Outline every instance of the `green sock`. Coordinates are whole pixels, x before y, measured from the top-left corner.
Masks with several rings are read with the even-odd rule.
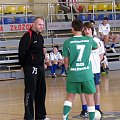
[[[63,118],[64,120],[68,120],[68,116],[70,112],[72,104],[71,102],[67,101],[64,102],[63,114]]]
[[[89,119],[90,120],[94,120],[95,114],[95,106],[88,106]]]
[[[89,120],[94,120],[95,114],[95,112],[89,112]]]

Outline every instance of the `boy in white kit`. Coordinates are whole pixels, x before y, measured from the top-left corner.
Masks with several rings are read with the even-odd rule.
[[[57,77],[55,72],[58,67],[62,67],[61,76],[67,76],[65,74],[65,70],[63,58],[60,52],[59,53],[59,49],[58,45],[55,45],[53,48],[53,52],[50,52],[50,60],[52,64],[53,68],[52,77],[55,78]]]
[[[119,38],[119,35],[117,34],[112,34],[110,30],[110,26],[111,27],[109,23],[108,24],[108,19],[109,18],[105,17],[104,16],[103,23],[102,22],[99,26],[98,32],[99,30],[100,39],[104,41],[105,47],[107,47],[111,39],[112,44],[111,45],[111,50],[115,53],[116,53],[115,48],[114,50],[115,44],[116,43],[118,38]]]
[[[100,109],[100,87],[99,89],[100,81],[100,63],[103,58],[104,52],[105,54],[104,46],[102,41],[96,37],[95,36],[94,38],[93,36],[94,32],[94,28],[92,24],[90,23],[92,22],[86,22],[84,25],[84,33],[87,37],[88,36],[92,37],[94,40],[98,45],[99,46],[98,49],[92,50],[91,55],[92,71],[94,75],[94,80],[96,88],[96,93],[94,95],[95,105],[95,109],[99,111],[100,111],[101,114],[103,114]],[[87,104],[84,94],[82,94],[80,95],[82,104],[82,110],[80,114],[79,113],[78,117],[87,117]]]

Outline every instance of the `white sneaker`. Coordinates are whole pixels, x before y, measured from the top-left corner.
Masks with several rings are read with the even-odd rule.
[[[61,74],[62,77],[66,77],[66,74],[64,73]]]
[[[116,50],[113,48],[115,47],[111,48],[112,52],[115,53],[116,53]]]

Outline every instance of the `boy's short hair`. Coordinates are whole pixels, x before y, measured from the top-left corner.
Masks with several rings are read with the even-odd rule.
[[[55,48],[59,49],[59,46],[58,45],[54,45],[53,48],[55,47]]]
[[[72,25],[71,25],[74,30],[77,31],[82,31],[83,29],[83,22],[80,20],[73,20],[72,23]]]
[[[95,24],[95,21],[94,20],[90,20],[91,23]]]
[[[104,17],[103,20],[107,20],[108,22],[108,17]]]

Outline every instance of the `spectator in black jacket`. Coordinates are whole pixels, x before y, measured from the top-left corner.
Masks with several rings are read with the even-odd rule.
[[[19,46],[19,62],[22,68],[23,68],[24,74],[25,91],[24,94],[24,105],[25,109],[24,120],[33,120],[34,118],[34,107],[33,104],[35,99],[35,120],[46,120],[46,110],[45,105],[46,87],[45,77],[44,68],[44,57],[43,48],[44,40],[41,34],[39,34],[43,31],[44,27],[44,20],[40,17],[36,17],[33,23],[33,27],[27,32],[23,35],[20,41]]]

